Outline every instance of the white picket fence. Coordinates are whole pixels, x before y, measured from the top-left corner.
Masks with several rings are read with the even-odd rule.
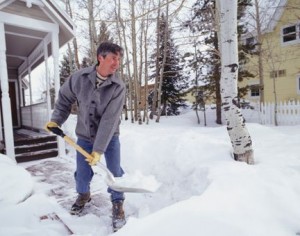
[[[300,101],[291,101],[287,102],[279,102],[277,105],[277,115],[276,113],[277,119],[277,124],[280,125],[300,125]],[[259,116],[260,122],[261,124],[270,125],[275,125],[275,104],[273,103],[264,103],[266,104],[261,104],[261,112],[259,112]]]

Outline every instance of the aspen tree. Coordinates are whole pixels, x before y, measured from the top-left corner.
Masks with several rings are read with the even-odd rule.
[[[227,130],[233,147],[234,159],[238,161],[242,161],[250,164],[254,164],[254,159],[253,155],[252,142],[250,135],[246,127],[245,120],[238,106],[237,81],[237,76],[239,64],[238,62],[237,17],[237,0],[217,0],[217,11],[219,23],[219,32],[221,55],[221,87],[222,105],[227,123]]]

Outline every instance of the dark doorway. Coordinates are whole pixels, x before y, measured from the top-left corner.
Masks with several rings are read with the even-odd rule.
[[[17,91],[17,82],[15,81],[9,81],[9,93],[11,109],[11,113],[12,117],[13,127],[16,128],[20,126],[19,121],[19,116],[17,106],[18,106],[17,99],[18,98]],[[2,90],[0,89],[1,94],[0,95],[0,101],[2,121],[3,121],[3,115],[5,115],[4,113],[8,111],[3,111],[2,106]]]

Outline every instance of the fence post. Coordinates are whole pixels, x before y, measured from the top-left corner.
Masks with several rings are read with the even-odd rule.
[[[264,125],[265,123],[265,108],[264,103],[260,103],[260,107],[261,109],[259,111],[259,117],[260,123]]]

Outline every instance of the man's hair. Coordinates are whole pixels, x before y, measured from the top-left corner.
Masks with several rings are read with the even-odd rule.
[[[124,49],[123,48],[116,44],[109,42],[104,42],[100,44],[97,50],[97,58],[99,55],[104,57],[105,58],[108,53],[112,53],[116,54],[119,53],[122,58]],[[99,62],[98,63],[99,65]]]

